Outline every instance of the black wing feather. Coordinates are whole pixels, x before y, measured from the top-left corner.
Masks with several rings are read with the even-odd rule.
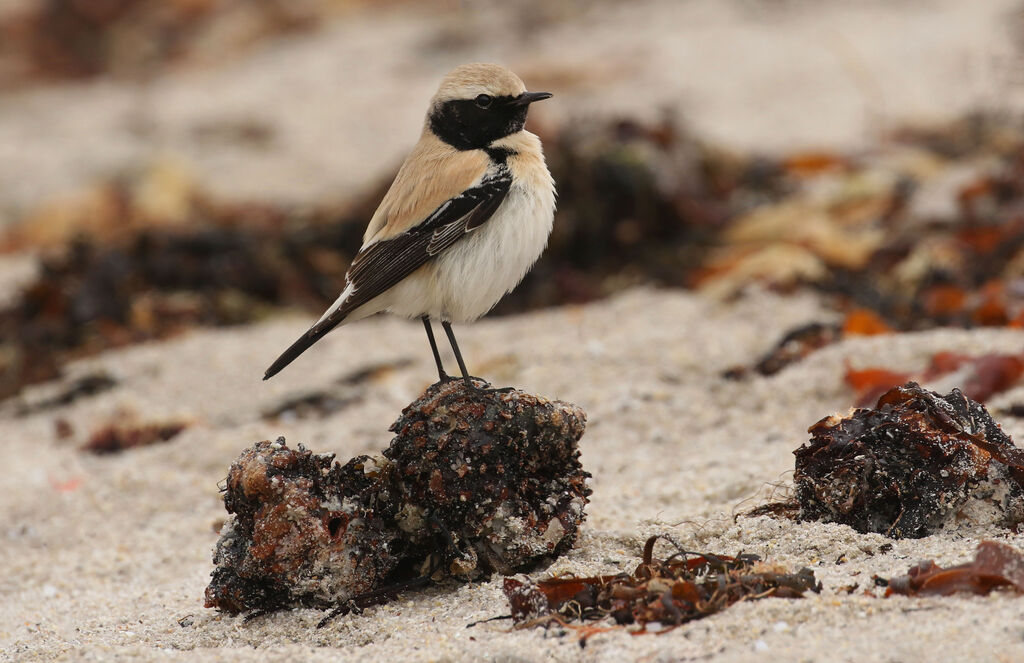
[[[264,380],[272,377],[340,323],[352,311],[383,293],[487,221],[503,202],[511,186],[511,173],[503,164],[494,174],[483,179],[480,184],[443,203],[422,222],[401,235],[372,244],[355,257],[346,275],[346,281],[356,287],[346,301],[326,319],[316,324],[286,350],[266,371]]]

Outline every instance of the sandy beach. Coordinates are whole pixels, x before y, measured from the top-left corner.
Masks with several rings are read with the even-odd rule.
[[[724,369],[753,360],[789,327],[832,315],[813,297],[753,293],[730,305],[678,292],[638,290],[606,302],[483,322],[465,331],[463,345],[477,374],[583,405],[590,418],[581,447],[594,492],[581,538],[570,554],[532,575],[631,571],[646,536],[667,533],[689,549],[724,554],[750,552],[787,567],[810,566],[824,585],[823,593],[798,600],[771,599],[741,604],[663,635],[632,636],[621,629],[592,637],[582,650],[573,636],[510,628],[507,621],[467,627],[468,623],[508,613],[499,578],[472,584],[443,584],[315,629],[322,612],[296,609],[247,622],[201,608],[217,524],[225,517],[217,487],[233,457],[256,440],[278,437],[344,458],[380,450],[390,439],[386,429],[400,408],[425,388],[432,369],[417,325],[389,319],[370,320],[328,338],[319,354],[266,385],[258,382],[258,367],[304,323],[295,317],[230,331],[196,331],[178,339],[114,352],[74,365],[72,375],[102,367],[120,380],[117,389],[52,412],[20,418],[5,416],[0,427],[8,444],[3,525],[3,603],[0,607],[0,641],[9,660],[372,660],[736,660],[1013,660],[1024,653],[1016,623],[1020,599],[1008,594],[925,599],[881,598],[870,577],[898,575],[922,558],[949,565],[969,560],[979,540],[990,538],[1024,547],[1024,536],[967,522],[929,538],[895,541],[836,525],[737,516],[791,477],[792,451],[805,440],[808,424],[849,405],[850,393],[841,380],[844,361],[919,370],[935,350],[1016,351],[1024,338],[1020,331],[940,331],[851,339],[827,348],[771,378],[732,383],[719,376]],[[404,368],[379,372],[353,405],[326,419],[270,424],[259,413],[286,397],[374,364],[412,359]],[[171,442],[100,458],[75,449],[87,433],[128,409],[144,420],[187,418],[193,425]],[[76,432],[70,439],[55,440],[54,418],[65,419]],[[1006,432],[1024,436],[1020,419],[1000,418]],[[1019,387],[990,403],[991,409],[1024,396]],[[26,392],[27,403],[47,396],[54,384]]]
[[[421,324],[380,316],[340,329],[270,382],[261,381],[263,370],[314,318],[278,301],[276,315],[238,326],[187,329],[168,338],[112,349],[71,362],[59,380],[34,385],[0,404],[0,659],[12,661],[611,661],[1024,661],[1023,598],[1011,592],[932,598],[885,597],[872,577],[893,578],[925,558],[944,566],[970,561],[979,542],[992,539],[1024,550],[1024,534],[964,518],[926,538],[895,540],[842,526],[743,514],[792,488],[795,449],[808,440],[808,427],[832,413],[847,413],[857,395],[843,380],[848,366],[920,374],[936,352],[1021,354],[1024,336],[1011,305],[1001,326],[847,336],[770,376],[724,377],[726,370],[755,363],[788,332],[809,322],[842,323],[844,310],[818,289],[791,287],[798,269],[777,256],[808,259],[813,273],[867,228],[877,237],[896,230],[877,219],[907,172],[920,185],[905,214],[916,224],[964,222],[959,195],[977,183],[997,189],[1021,175],[984,179],[1009,162],[998,137],[954,157],[892,142],[891,128],[956,119],[980,107],[1010,117],[1024,109],[1017,0],[825,3],[740,1],[538,2],[474,2],[456,13],[400,2],[338,14],[313,30],[261,38],[227,58],[202,50],[147,79],[116,75],[15,86],[0,93],[0,223],[81,220],[98,186],[162,167],[170,206],[198,192],[223,205],[325,208],[364,194],[395,169],[419,130],[425,100],[451,65],[474,60],[504,61],[531,85],[557,94],[528,125],[546,139],[578,123],[632,117],[649,129],[666,115],[718,154],[811,154],[827,173],[806,186],[720,256],[724,285],[699,291],[616,286],[610,299],[485,319],[457,331],[472,374],[581,406],[589,418],[580,449],[593,492],[580,537],[570,552],[529,576],[612,574],[636,568],[646,538],[662,534],[689,550],[726,555],[750,553],[793,571],[808,566],[824,586],[819,595],[745,602],[663,633],[634,635],[623,627],[592,635],[581,648],[577,633],[557,628],[514,629],[509,620],[470,624],[510,613],[499,576],[473,583],[444,582],[315,628],[324,612],[302,608],[245,620],[202,607],[219,530],[227,516],[219,487],[238,454],[257,441],[276,438],[345,460],[387,448],[390,425],[436,376]],[[101,456],[81,449],[98,430],[127,421],[186,425],[171,440]],[[36,247],[0,256],[0,302],[9,307],[39,271]],[[1005,432],[1024,444],[1024,420],[1006,411],[1024,402],[1021,383],[985,403]],[[266,413],[316,389],[341,396],[327,416]],[[897,277],[911,280],[954,252],[938,235]],[[109,376],[114,388],[61,405],[52,401],[82,377]],[[1024,263],[1019,253],[999,284],[1014,307]],[[945,394],[964,376],[953,373],[924,384]],[[758,240],[770,245],[766,260],[740,264]],[[0,2],[0,20],[25,2]],[[607,280],[642,282],[627,269]],[[983,189],[976,208],[998,207]],[[680,138],[682,161],[693,145]]]

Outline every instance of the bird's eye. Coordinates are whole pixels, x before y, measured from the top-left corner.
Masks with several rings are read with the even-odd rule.
[[[477,106],[483,109],[487,108],[491,105],[492,101],[492,97],[486,94],[481,94],[476,97],[475,102]]]

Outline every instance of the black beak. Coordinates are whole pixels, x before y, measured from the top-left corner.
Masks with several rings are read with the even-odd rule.
[[[552,97],[553,95],[547,92],[524,92],[512,100],[511,104],[515,106],[526,106],[534,102],[544,100]]]

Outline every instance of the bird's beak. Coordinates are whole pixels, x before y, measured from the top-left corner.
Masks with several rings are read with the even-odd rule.
[[[517,106],[526,106],[534,102],[544,100],[552,97],[553,95],[547,92],[524,92],[512,100],[510,104]]]

